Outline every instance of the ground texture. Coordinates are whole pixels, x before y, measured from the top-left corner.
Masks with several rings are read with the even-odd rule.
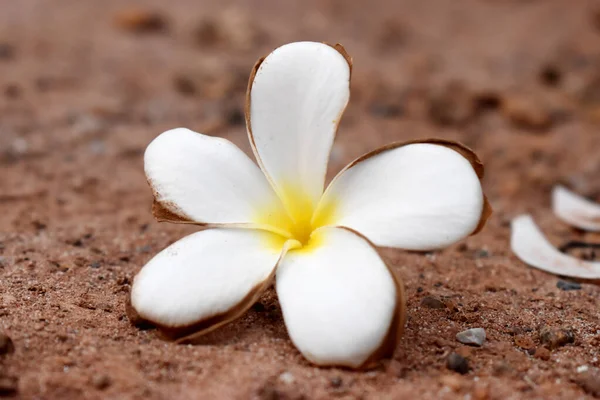
[[[436,0],[368,1],[317,0],[284,2],[150,1],[127,4],[121,1],[23,0],[0,3],[0,331],[12,338],[14,349],[0,336],[0,383],[0,396],[46,399],[114,398],[206,398],[311,399],[315,398],[530,399],[585,398],[600,395],[598,287],[586,282],[577,290],[565,291],[556,286],[559,278],[524,266],[509,250],[510,218],[531,211],[546,234],[557,245],[570,240],[600,241],[600,237],[571,229],[556,220],[549,210],[549,191],[558,182],[599,201],[600,195],[600,9],[592,1]],[[367,372],[316,368],[307,363],[289,341],[273,288],[241,319],[191,345],[178,345],[162,339],[155,330],[132,326],[124,310],[133,276],[155,253],[194,229],[155,222],[150,212],[151,194],[143,175],[142,158],[145,147],[161,131],[180,126],[228,138],[249,152],[242,112],[247,76],[255,60],[280,44],[298,40],[341,42],[354,58],[352,98],[340,128],[330,164],[331,175],[360,154],[389,142],[430,137],[457,139],[474,148],[487,166],[484,186],[495,211],[484,232],[441,252],[423,255],[384,249],[388,263],[403,277],[408,295],[408,325],[394,358]],[[455,333],[471,327],[485,328],[488,339],[482,348],[466,348],[455,340]],[[471,371],[462,375],[447,368],[448,355],[455,352],[467,358]],[[544,342],[548,330],[567,337],[566,344]]]

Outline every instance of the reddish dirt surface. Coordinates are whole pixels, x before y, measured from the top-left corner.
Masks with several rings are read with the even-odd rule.
[[[549,210],[549,190],[558,181],[598,201],[600,195],[600,7],[592,2],[491,0],[437,1],[406,0],[361,2],[336,0],[279,2],[159,1],[136,2],[136,9],[121,1],[21,0],[0,3],[0,329],[12,338],[16,351],[0,356],[0,395],[42,399],[116,398],[214,398],[303,399],[322,398],[522,399],[585,398],[600,394],[600,383],[588,372],[599,366],[598,286],[588,283],[573,291],[559,290],[556,277],[527,267],[512,255],[508,247],[510,218],[530,211],[555,245],[572,239],[600,242],[600,236],[573,230],[558,221]],[[368,372],[316,368],[304,360],[289,341],[273,289],[241,319],[191,345],[178,345],[161,339],[155,330],[132,327],[124,312],[132,277],[154,254],[194,229],[155,222],[150,214],[151,194],[143,175],[142,156],[146,145],[162,131],[179,126],[229,138],[249,152],[242,115],[246,79],[255,60],[280,44],[298,40],[341,42],[355,59],[351,103],[340,127],[331,162],[332,173],[362,153],[392,141],[431,137],[457,139],[474,148],[486,164],[485,189],[496,211],[482,233],[441,252],[424,255],[386,249],[383,254],[404,279],[408,295],[408,320],[404,337],[393,359]],[[540,331],[542,327],[572,330],[574,342],[548,351],[541,350]],[[457,331],[483,326],[489,338],[482,348],[465,348],[454,339]],[[446,358],[453,350],[468,357],[471,371],[463,376],[446,368]],[[442,308],[428,308],[421,304],[426,295],[442,301]]]

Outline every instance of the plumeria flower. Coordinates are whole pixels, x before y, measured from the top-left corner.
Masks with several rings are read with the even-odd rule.
[[[233,143],[180,128],[164,132],[149,145],[145,153],[145,172],[155,195],[154,214],[161,221],[197,224],[206,229],[188,236],[166,248],[144,266],[134,280],[130,303],[143,319],[149,320],[170,334],[183,337],[209,332],[243,315],[270,285],[273,278],[289,336],[301,353],[314,364],[361,368],[393,353],[405,322],[405,298],[402,282],[382,260],[375,245],[420,251],[443,248],[481,229],[490,211],[479,183],[484,169],[473,152],[458,144],[440,139],[391,144],[367,154],[347,165],[323,191],[329,155],[340,119],[348,102],[352,62],[343,47],[303,41],[283,46],[258,61],[251,73],[247,94],[246,117],[248,134],[258,167]]]

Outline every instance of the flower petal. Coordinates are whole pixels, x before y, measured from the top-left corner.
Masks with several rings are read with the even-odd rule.
[[[131,304],[141,317],[179,336],[185,335],[195,332],[199,334],[207,332],[240,316],[252,305],[268,285],[285,248],[284,239],[270,232],[248,229],[217,229],[201,231],[190,235],[176,242],[162,251],[146,264],[134,279],[131,295]]]
[[[364,238],[347,228],[323,227],[314,232],[311,240],[317,240],[317,245],[290,251],[285,257],[277,271],[276,288],[288,332],[294,344],[309,361],[319,365],[336,365],[356,368],[369,366],[378,359],[392,354],[404,324],[405,306],[403,287],[380,257],[374,247]]]
[[[565,222],[573,226],[589,231],[600,231],[600,204],[592,202],[570,191],[566,188],[562,186],[556,186],[552,193],[552,204],[554,213]]]
[[[314,208],[322,194],[329,155],[338,125],[349,98],[349,84],[351,68],[350,59],[341,45],[332,46],[313,42],[299,42],[285,45],[277,49],[256,64],[250,78],[247,96],[246,120],[250,140],[259,164],[285,203],[294,203],[299,196]]]
[[[511,248],[517,257],[530,266],[558,275],[565,276],[588,279],[600,279],[600,262],[595,262],[585,261],[562,253],[550,244],[536,225],[530,215],[521,215],[512,220],[511,225]]]
[[[357,230],[379,246],[387,246],[419,251],[443,248],[481,229],[491,210],[483,194],[479,178],[483,172],[481,164],[474,154],[465,147],[452,142],[436,140],[427,142],[412,142],[408,144],[393,144],[372,152],[354,161],[338,174],[327,189],[319,205],[315,218],[320,224],[344,226]]]
[[[206,224],[223,224],[258,225],[271,222],[260,212],[268,208],[270,219],[288,218],[279,200],[260,170],[239,148],[225,139],[203,135],[184,128],[179,128],[164,132],[151,142],[146,150],[144,159],[146,175],[155,195],[154,215],[160,220],[175,222],[192,222]]]

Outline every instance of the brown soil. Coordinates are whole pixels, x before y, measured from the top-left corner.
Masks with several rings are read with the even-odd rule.
[[[0,3],[0,329],[11,337],[16,350],[0,356],[0,395],[45,399],[116,398],[262,398],[360,398],[485,399],[582,398],[600,394],[598,379],[600,333],[597,286],[585,282],[580,290],[564,291],[556,287],[559,278],[527,267],[512,255],[508,247],[510,218],[531,211],[546,234],[558,245],[570,240],[600,241],[600,236],[573,230],[562,224],[549,212],[549,190],[559,181],[596,200],[600,195],[600,12],[591,1],[439,0],[340,1],[336,0],[226,2],[182,0],[136,2],[140,8],[126,7],[122,1],[20,0]],[[405,279],[408,297],[408,319],[405,335],[393,359],[368,372],[316,368],[305,361],[289,341],[272,288],[242,319],[209,335],[196,345],[178,345],[164,340],[153,330],[131,326],[124,309],[133,276],[153,255],[194,228],[155,222],[151,215],[151,195],[142,170],[143,148],[160,132],[178,126],[227,137],[249,152],[242,112],[246,78],[256,59],[278,45],[296,40],[340,41],[354,58],[352,100],[340,128],[331,163],[332,173],[361,154],[389,142],[430,137],[457,139],[474,148],[486,164],[485,189],[496,212],[482,233],[441,252],[423,255],[385,249],[387,260]],[[488,339],[482,348],[466,348],[454,339],[456,332],[473,327],[485,328]],[[467,357],[471,371],[462,375],[447,369],[447,357],[453,351]],[[546,342],[548,337],[574,337],[574,341]]]

